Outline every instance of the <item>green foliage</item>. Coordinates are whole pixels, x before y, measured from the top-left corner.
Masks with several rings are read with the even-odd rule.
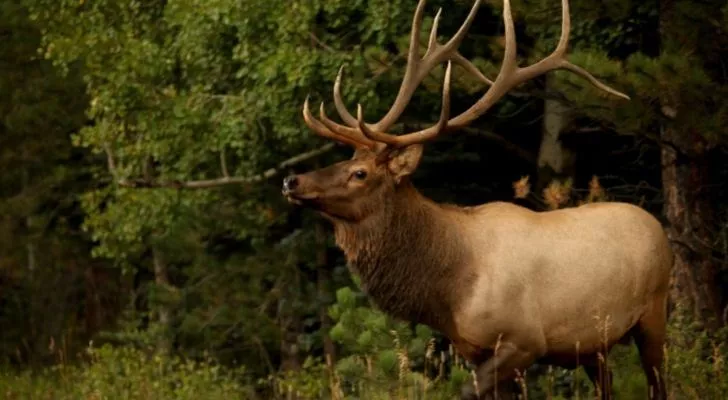
[[[197,361],[159,354],[130,347],[105,346],[88,348],[88,363],[76,366],[63,364],[34,373],[28,371],[20,373],[5,369],[0,374],[0,386],[6,399],[75,399],[79,398],[136,399],[189,399],[203,397],[211,399],[236,398],[255,398],[251,376],[242,368],[225,368],[208,358]],[[393,341],[388,349],[375,354],[343,358],[333,370],[310,356],[298,371],[290,371],[268,380],[261,380],[254,386],[271,388],[278,398],[294,392],[302,399],[330,398],[332,391],[337,391],[339,398],[382,399],[395,397],[410,399],[426,398],[437,399],[453,399],[458,392],[460,385],[471,379],[470,370],[461,365],[455,365],[448,374],[433,377],[418,371],[408,357],[408,352]],[[683,311],[678,311],[670,321],[670,342],[667,348],[666,376],[669,393],[676,398],[695,399],[720,398],[728,383],[724,369],[726,354],[721,334],[709,336],[693,328]],[[594,392],[582,370],[570,371],[553,368],[528,381],[526,392],[531,399],[557,399],[586,398]],[[614,372],[615,397],[628,399],[644,397],[646,386],[635,345],[615,347],[608,359]],[[435,365],[434,357],[430,354],[431,365]]]
[[[670,344],[667,352],[668,390],[676,395],[676,398],[694,399],[717,398],[722,398],[728,389],[728,377],[725,370],[725,363],[728,358],[728,349],[726,349],[726,339],[728,335],[728,329],[724,328],[717,332],[707,332],[699,328],[690,315],[683,308],[677,308],[669,332],[669,340]]]
[[[381,357],[376,357],[377,360],[382,359],[383,366],[391,365],[391,353],[391,344],[395,339],[408,354],[411,361],[422,364],[428,342],[433,336],[433,332],[427,327],[423,325],[417,325],[414,330],[406,323],[392,319],[382,312],[372,308],[362,301],[365,297],[361,292],[355,291],[348,287],[343,287],[336,291],[337,303],[331,306],[329,313],[335,323],[330,333],[332,339],[353,353],[360,355],[369,355],[383,353]]]
[[[48,351],[49,344],[55,341],[72,355],[99,329],[113,320],[118,305],[117,284],[105,270],[105,263],[92,260],[89,253],[91,240],[79,230],[83,216],[78,197],[94,184],[89,178],[93,162],[81,151],[72,147],[69,136],[86,122],[84,111],[87,103],[80,71],[74,66],[62,77],[49,61],[38,57],[37,49],[41,41],[41,29],[29,20],[27,10],[18,2],[3,2],[0,6],[0,36],[3,44],[0,48],[0,133],[0,326],[0,362],[11,361],[31,365],[57,361]]]
[[[44,28],[39,54],[69,76],[80,69],[88,98],[86,113],[91,122],[73,134],[73,144],[99,158],[92,172],[96,185],[82,193],[83,228],[94,241],[93,256],[111,261],[129,281],[130,316],[140,319],[136,329],[146,330],[168,314],[165,341],[176,343],[184,354],[196,356],[207,350],[226,362],[245,359],[260,376],[271,372],[284,336],[281,327],[289,323],[295,331],[292,341],[307,351],[318,351],[327,332],[313,330],[330,300],[306,278],[316,273],[318,254],[311,249],[312,225],[291,221],[297,217],[282,201],[277,183],[268,182],[209,190],[183,191],[172,189],[141,190],[124,188],[123,182],[171,182],[220,178],[224,173],[243,177],[256,175],[319,141],[304,128],[300,113],[303,101],[310,93],[313,101],[326,100],[329,106],[334,78],[341,65],[346,65],[344,95],[347,104],[364,103],[367,119],[382,115],[396,94],[404,61],[413,4],[404,0],[370,3],[342,1],[212,1],[77,1],[23,0],[34,23]],[[414,101],[407,113],[420,121],[434,121],[439,112],[440,76],[424,83],[423,90],[436,100]],[[378,334],[391,328],[389,321],[375,329],[377,316],[364,315],[372,330],[351,339],[341,337],[342,348],[358,341],[354,353],[385,346]],[[451,35],[467,11],[467,7],[443,14],[442,35]],[[437,2],[430,4],[421,39],[425,40]],[[156,269],[152,254],[160,255],[165,261],[164,274]],[[339,287],[350,279],[338,273],[328,285]],[[456,87],[473,89],[465,78]],[[115,335],[136,343],[136,335]]]
[[[579,12],[585,17],[574,18],[572,61],[632,97],[629,102],[601,93],[584,80],[566,72],[560,72],[556,88],[568,96],[570,104],[578,111],[604,125],[608,125],[621,134],[646,136],[655,140],[658,135],[656,127],[666,123],[678,132],[686,132],[686,143],[693,143],[692,132],[697,133],[706,140],[708,147],[728,143],[723,127],[728,123],[728,111],[725,100],[728,90],[722,65],[725,45],[728,41],[728,26],[717,22],[726,18],[725,0],[697,4],[687,1],[678,1],[661,7],[659,3],[621,1],[595,6],[591,3],[581,8],[577,1],[571,14]],[[555,30],[548,30],[538,35],[545,37],[548,49],[553,48],[559,30],[557,25]],[[545,13],[535,13],[531,19],[538,22]],[[659,27],[663,36],[658,37],[652,30]],[[694,21],[706,21],[696,25]],[[537,30],[540,25],[532,25]]]
[[[365,354],[391,348],[393,335],[397,335],[405,341],[410,338],[408,324],[394,321],[384,314],[361,303],[362,293],[353,291],[350,287],[344,287],[336,291],[337,303],[330,308],[329,314],[336,323],[331,331],[331,338],[355,353]]]
[[[284,204],[275,180],[208,190],[177,190],[174,182],[257,175],[287,158],[321,142],[305,129],[300,114],[303,101],[310,93],[313,105],[324,99],[332,116],[331,91],[339,67],[345,65],[343,92],[346,105],[363,104],[367,121],[380,117],[394,99],[401,79],[414,1],[396,1],[80,0],[26,0],[0,5],[0,33],[13,32],[0,51],[4,68],[0,84],[0,164],[0,358],[24,364],[31,358],[55,361],[49,346],[64,347],[62,360],[74,356],[73,346],[114,321],[118,326],[96,339],[152,347],[161,339],[187,358],[153,358],[127,347],[93,349],[91,365],[67,366],[43,375],[2,375],[13,398],[125,398],[246,397],[247,378],[277,395],[294,392],[307,399],[336,393],[349,398],[450,398],[471,375],[455,353],[434,347],[440,337],[427,328],[396,321],[372,308],[352,282],[338,255],[332,258],[311,220]],[[559,72],[545,95],[563,100],[579,115],[579,126],[598,126],[616,132],[655,139],[666,122],[691,136],[696,131],[712,145],[724,143],[728,108],[724,65],[728,8],[724,1],[674,2],[676,12],[666,16],[655,2],[572,0],[571,60],[634,98],[628,103],[602,93],[571,74]],[[681,396],[707,398],[724,392],[721,342],[674,326],[670,350],[672,390]],[[444,186],[444,200],[455,198],[453,165],[478,160],[476,171],[464,175],[479,201],[491,200],[511,170],[495,163],[496,174],[486,175],[485,160],[502,152],[490,143],[472,150],[468,142],[439,153],[436,144],[427,156],[448,161],[444,179],[424,164],[421,171],[424,183]],[[513,3],[522,61],[539,59],[554,47],[560,27],[557,1],[520,0]],[[524,86],[526,95],[506,98],[475,126],[536,137],[541,114],[539,81]],[[502,49],[501,1],[484,6],[461,50],[490,77],[498,71]],[[442,67],[424,81],[402,120],[409,123],[431,123],[439,115]],[[529,382],[529,399],[589,392],[584,375],[555,370]],[[617,393],[626,398],[641,398],[645,388],[634,350],[615,352]],[[449,37],[464,18],[469,2],[429,1],[420,41],[425,42],[436,9],[442,5],[441,38]],[[453,112],[465,110],[486,88],[456,66],[453,87]],[[227,366],[245,364],[246,377],[213,364],[192,362],[208,354]],[[128,182],[167,182],[173,188],[153,189],[125,188]],[[326,339],[334,341],[336,357],[329,365],[322,355]],[[678,109],[675,118],[665,114],[665,102]],[[305,166],[324,165],[343,154]],[[292,356],[283,352],[283,347],[298,349]],[[124,319],[115,320],[124,305]]]
[[[0,373],[0,386],[5,399],[49,399],[68,400],[83,399],[195,399],[204,398],[209,399],[254,398],[249,386],[245,385],[244,369],[225,369],[211,361],[195,361],[174,357],[155,355],[130,347],[112,347],[107,345],[99,348],[92,347],[88,349],[89,365],[79,367],[62,365],[36,373],[27,372],[20,374],[12,374],[7,371]]]
[[[291,392],[308,399],[327,397],[334,393],[341,398],[360,398],[371,399],[388,398],[397,394],[410,398],[425,396],[436,399],[450,398],[459,391],[462,384],[471,378],[462,360],[450,349],[449,353],[435,351],[436,336],[428,327],[421,325],[413,327],[406,323],[392,319],[381,312],[366,305],[365,297],[358,289],[343,287],[336,291],[336,303],[330,307],[329,313],[335,323],[330,332],[331,338],[347,351],[333,366],[308,358],[302,369],[294,373],[290,372],[277,377],[276,381],[281,393]],[[454,357],[454,362],[445,361]]]

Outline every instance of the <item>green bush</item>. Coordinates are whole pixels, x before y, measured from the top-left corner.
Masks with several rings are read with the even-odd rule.
[[[728,391],[728,377],[725,370],[725,363],[728,358],[725,345],[728,334],[728,328],[724,328],[710,335],[688,318],[684,310],[678,310],[671,319],[668,334],[668,343],[666,359],[667,376],[666,381],[668,391],[675,399],[720,399],[725,398]]]
[[[73,400],[84,399],[103,400],[128,399],[151,400],[234,399],[242,399],[253,398],[252,393],[244,383],[244,375],[242,369],[226,369],[210,361],[201,362],[150,353],[130,347],[114,347],[107,345],[98,348],[88,348],[89,362],[78,366],[57,366],[34,373],[30,372],[16,373],[7,370],[0,373],[0,396],[9,400],[24,399]]]
[[[470,378],[470,374],[452,351],[449,357],[435,353],[434,346],[435,333],[424,325],[414,326],[391,318],[367,304],[366,297],[356,288],[344,287],[336,292],[336,303],[328,311],[335,323],[329,333],[340,349],[340,358],[334,365],[328,366],[322,360],[308,359],[301,370],[275,377],[277,392],[283,395],[293,393],[301,399],[318,399],[327,398],[346,399],[350,398],[366,399],[417,398],[440,399],[450,399],[459,392],[461,383]],[[449,373],[445,374],[446,364],[451,357],[456,360],[450,367]]]

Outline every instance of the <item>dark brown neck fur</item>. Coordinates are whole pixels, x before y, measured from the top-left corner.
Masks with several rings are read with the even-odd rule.
[[[427,324],[438,329],[447,330],[452,326],[452,314],[458,306],[459,300],[466,293],[465,289],[472,281],[465,270],[470,255],[469,250],[462,241],[454,221],[447,214],[452,211],[425,198],[408,182],[402,182],[391,199],[383,199],[383,206],[373,215],[358,223],[335,222],[336,242],[345,252],[350,268],[360,276],[363,288],[382,310],[404,320]]]

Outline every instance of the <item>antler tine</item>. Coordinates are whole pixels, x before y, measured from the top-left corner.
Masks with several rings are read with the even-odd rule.
[[[431,52],[433,50],[437,47],[437,35],[440,17],[442,12],[442,8],[439,8],[434,19],[429,38],[428,42],[428,46],[424,57],[427,57]]]
[[[480,80],[492,86],[492,81],[483,75],[481,71],[471,62],[461,55],[457,50],[453,49],[452,52],[451,59],[464,68],[469,73],[475,76]],[[437,42],[437,32],[442,10],[440,7],[433,21],[433,25],[430,33],[427,50],[424,57],[427,58],[430,53],[440,46]]]
[[[584,69],[570,62],[566,59],[570,30],[570,16],[568,0],[562,0],[562,30],[560,39],[556,49],[548,56],[542,60],[532,65],[518,70],[519,77],[515,80],[515,84],[519,84],[526,81],[553,70],[560,69],[565,69],[585,79],[597,88],[616,96],[630,101],[630,97],[602,83],[590,73]]]
[[[362,143],[366,145],[369,148],[374,149],[377,145],[368,138],[358,129],[345,126],[338,124],[330,119],[325,112],[324,102],[320,103],[319,116],[320,121],[331,131],[340,136],[344,136]]]
[[[453,55],[452,60],[458,64],[462,67],[469,73],[488,85],[492,85],[493,81],[486,77],[472,62],[468,60],[458,52],[455,52]]]
[[[357,126],[357,119],[352,116],[347,109],[342,99],[341,92],[341,82],[344,68],[343,64],[339,70],[336,78],[333,91],[333,95],[336,109],[341,118],[344,122],[350,126]]]
[[[553,70],[564,69],[572,72],[584,78],[597,88],[616,96],[629,100],[628,96],[606,85],[582,68],[568,61],[566,55],[570,30],[570,17],[568,0],[562,0],[562,32],[556,49],[547,57],[536,63],[524,68],[518,67],[516,59],[516,38],[511,9],[510,0],[504,0],[503,14],[505,29],[505,46],[502,66],[495,80],[483,96],[471,107],[446,123],[444,127],[440,127],[440,123],[427,129],[399,136],[383,134],[376,134],[377,140],[393,146],[403,146],[431,140],[442,132],[456,130],[464,127],[483,114],[514,87],[529,80]],[[473,65],[469,64],[465,69],[476,69]],[[374,136],[365,133],[369,138]]]
[[[303,105],[303,115],[306,125],[317,134],[322,137],[334,140],[343,144],[349,145],[355,148],[364,148],[362,147],[372,148],[372,143],[368,140],[364,141],[365,138],[358,139],[352,136],[340,134],[327,128],[326,126],[312,116],[310,109],[308,95]]]
[[[499,99],[515,86],[556,69],[566,69],[586,79],[596,87],[616,96],[629,100],[628,96],[602,83],[584,69],[573,64],[566,59],[570,30],[570,16],[568,0],[562,0],[562,30],[559,42],[556,48],[550,55],[538,62],[527,67],[519,68],[516,64],[515,56],[516,50],[516,40],[513,28],[513,21],[511,13],[510,0],[504,0],[504,18],[506,34],[506,46],[503,66],[497,78],[495,83],[483,97],[469,109],[449,122],[454,128],[464,125],[483,114]]]
[[[496,80],[502,76],[506,76],[518,69],[516,60],[517,44],[514,25],[510,3],[510,0],[504,0],[504,7],[503,12],[505,36],[505,45],[503,61],[501,68]]]

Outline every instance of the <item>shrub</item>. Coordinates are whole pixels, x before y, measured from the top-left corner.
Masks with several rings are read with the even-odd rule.
[[[85,399],[102,400],[129,399],[148,400],[225,399],[240,399],[253,398],[252,393],[244,383],[243,369],[226,369],[209,360],[203,361],[186,360],[178,357],[155,354],[130,347],[115,347],[106,345],[99,348],[88,347],[89,362],[76,366],[60,365],[37,372],[14,373],[8,370],[0,373],[0,395],[9,400],[24,399],[72,400]]]

